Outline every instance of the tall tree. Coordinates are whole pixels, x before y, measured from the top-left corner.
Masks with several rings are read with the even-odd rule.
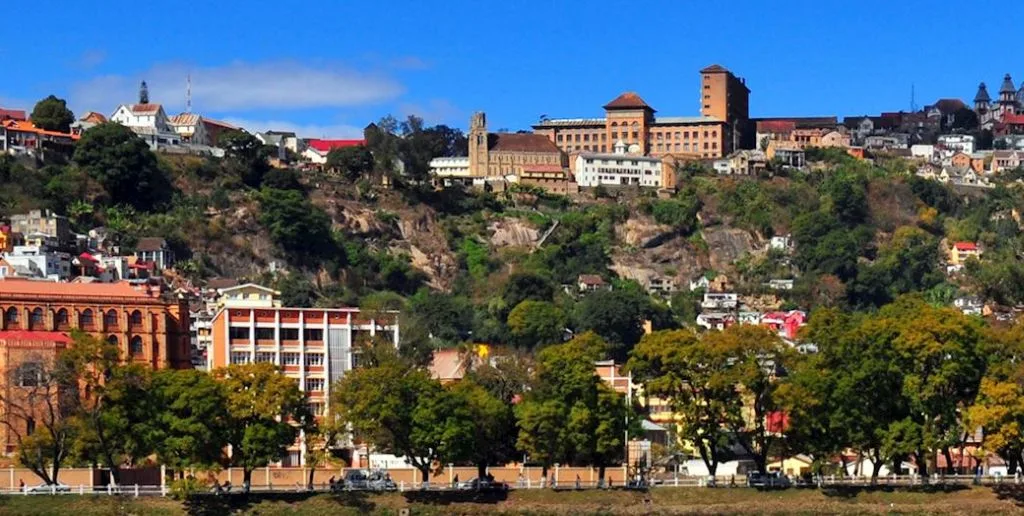
[[[75,121],[74,114],[67,108],[66,101],[53,95],[50,95],[36,103],[30,117],[33,124],[40,128],[51,131],[57,131],[65,133],[70,132],[70,125]]]
[[[225,150],[226,163],[228,168],[242,179],[244,183],[254,188],[259,188],[262,183],[264,176],[270,169],[269,158],[273,153],[273,148],[265,145],[253,135],[241,130],[233,130],[222,133],[219,137],[218,146]]]
[[[380,451],[402,456],[420,472],[423,480],[428,480],[433,467],[464,458],[469,454],[468,446],[473,442],[472,413],[463,398],[453,396],[426,372],[403,361],[395,354],[381,349],[373,366],[352,371],[340,380],[333,390],[331,402],[332,412],[338,415],[339,424],[348,425],[356,439],[370,444]]]
[[[362,145],[347,147],[341,147],[333,149],[328,153],[326,160],[326,167],[331,170],[335,171],[342,174],[350,180],[356,180],[367,175],[373,171],[374,163],[373,155],[367,147]]]
[[[140,429],[157,415],[149,410],[154,406],[144,401],[151,388],[151,374],[147,368],[138,364],[122,364],[119,346],[103,340],[83,334],[76,336],[73,346],[62,353],[59,360],[79,384],[76,420],[78,426],[76,446],[81,457],[93,463],[102,463],[110,469],[112,484],[121,484],[120,468],[124,465],[129,465],[152,452],[151,444]]]
[[[468,379],[463,379],[451,386],[451,395],[460,398],[469,411],[469,420],[472,425],[471,440],[467,445],[467,460],[477,466],[477,475],[480,479],[486,476],[488,466],[504,464],[515,458],[515,420],[511,404],[507,401],[496,396],[483,387]]]
[[[0,395],[1,424],[6,427],[10,440],[17,444],[16,457],[19,463],[28,468],[48,485],[58,484],[60,469],[72,453],[77,428],[75,417],[78,407],[76,377],[58,358],[40,353],[31,353],[22,357],[20,362],[4,371],[8,387]]]
[[[730,447],[733,441],[731,430],[741,423],[743,402],[727,374],[730,357],[715,347],[704,345],[691,330],[670,330],[655,332],[645,336],[632,352],[627,366],[636,381],[643,384],[645,395],[665,399],[676,416],[677,434],[694,446],[711,475],[715,475],[718,465],[730,457]]]
[[[523,348],[530,349],[539,346],[561,342],[566,328],[567,319],[562,310],[552,303],[544,301],[525,300],[517,305],[509,314],[507,322],[511,335],[517,345]]]
[[[282,374],[270,363],[256,363],[241,365],[231,365],[217,370],[214,374],[222,383],[225,394],[227,441],[231,448],[231,464],[243,468],[243,479],[247,491],[250,484],[253,470],[279,460],[285,456],[288,446],[294,444],[301,428],[312,421],[305,393],[300,390],[297,381]]]
[[[111,204],[126,204],[142,210],[155,210],[171,198],[172,186],[166,173],[159,167],[156,157],[143,140],[139,138],[128,128],[117,123],[109,122],[100,124],[85,131],[76,146],[73,159],[88,175],[102,185],[108,196]]]
[[[644,334],[642,322],[650,316],[651,304],[649,297],[641,291],[630,289],[619,289],[611,291],[598,291],[587,294],[575,307],[575,319],[578,332],[592,331],[599,335],[610,343],[612,356],[618,360],[625,360],[629,352]]]
[[[152,443],[159,462],[179,472],[183,477],[186,469],[211,467],[221,462],[228,442],[228,417],[225,391],[212,375],[205,372],[193,370],[161,370],[154,374],[151,391],[145,400],[154,405],[155,417],[142,427],[148,438]]]

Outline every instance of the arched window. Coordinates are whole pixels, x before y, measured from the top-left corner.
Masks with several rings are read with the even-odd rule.
[[[37,307],[30,312],[29,327],[30,330],[40,330],[44,329],[44,313],[42,308]]]
[[[133,336],[130,342],[130,354],[134,356],[141,356],[143,353],[143,343],[141,337],[137,336]]]
[[[69,323],[68,310],[61,308],[56,312],[54,322],[56,330],[68,329]]]
[[[6,329],[14,329],[18,327],[18,309],[14,307],[9,307],[4,315],[4,321]]]
[[[80,314],[79,325],[81,329],[92,329],[95,325],[94,314],[91,309],[86,309]]]
[[[109,310],[104,313],[104,325],[106,329],[117,329],[118,325],[118,321],[117,314],[115,310]]]
[[[614,128],[618,126],[618,123],[614,121],[611,124],[611,128],[612,126]]]
[[[116,346],[119,342],[117,337],[114,335],[109,335],[106,340],[108,343]]]
[[[135,309],[130,315],[130,328],[141,328],[143,321],[143,316],[141,312]]]

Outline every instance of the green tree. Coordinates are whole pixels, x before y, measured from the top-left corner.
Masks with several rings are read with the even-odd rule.
[[[79,457],[94,463],[103,463],[110,469],[112,484],[121,484],[120,467],[124,464],[132,465],[137,460],[150,454],[152,447],[141,428],[157,415],[151,411],[153,405],[143,402],[151,388],[151,375],[149,370],[141,364],[122,364],[120,347],[116,344],[78,333],[72,346],[60,355],[62,365],[78,384],[75,421],[78,426],[76,446]]]
[[[743,401],[728,375],[731,356],[719,353],[720,349],[703,344],[691,330],[665,330],[646,335],[632,352],[627,365],[635,380],[642,384],[646,395],[664,399],[676,416],[677,435],[695,447],[711,476],[715,474],[718,465],[730,458],[731,430],[742,423]]]
[[[374,158],[368,147],[361,145],[356,146],[333,148],[328,154],[326,160],[326,168],[339,172],[351,180],[356,180],[365,176],[373,171],[374,163]]]
[[[301,191],[293,190],[277,190],[264,188],[259,195],[261,210],[259,218],[261,224],[266,227],[272,239],[287,255],[291,261],[302,266],[311,267],[329,259],[336,259],[340,256],[331,228],[331,218],[321,209],[311,204]]]
[[[128,128],[117,123],[107,122],[85,130],[76,146],[73,159],[76,164],[103,187],[112,204],[123,203],[145,211],[157,209],[171,198],[172,186],[167,175],[158,165],[156,157],[143,140],[139,138]]]
[[[265,145],[253,135],[241,130],[231,130],[220,134],[217,145],[225,150],[225,161],[227,169],[241,178],[246,185],[258,189],[262,184],[265,175],[270,169],[269,158],[274,152],[272,147]]]
[[[454,396],[424,370],[413,367],[401,360],[393,354],[383,354],[374,366],[354,370],[343,377],[334,388],[331,401],[333,413],[337,414],[339,423],[349,425],[355,439],[373,445],[377,450],[403,456],[419,471],[423,480],[429,479],[432,468],[471,456],[469,446],[474,442],[472,412],[464,397]]]
[[[581,332],[593,331],[612,344],[612,355],[618,360],[623,360],[643,335],[643,321],[650,317],[651,305],[649,296],[636,289],[617,289],[612,291],[598,291],[587,294],[575,307],[575,321],[577,330]]]
[[[205,372],[190,370],[162,370],[154,374],[150,395],[142,399],[152,404],[156,415],[145,429],[160,463],[180,472],[182,479],[187,469],[211,467],[221,462],[227,445],[228,419],[225,391],[212,375]]]
[[[409,312],[417,317],[432,337],[447,343],[456,343],[460,342],[468,337],[473,325],[473,314],[471,302],[464,297],[453,294],[434,292],[424,288],[409,299]]]
[[[505,316],[511,310],[525,300],[544,301],[551,301],[554,295],[554,288],[550,280],[539,274],[528,272],[513,272],[509,277],[502,289],[501,294],[502,305],[506,312],[501,314]]]
[[[281,374],[276,367],[268,363],[232,365],[214,371],[215,377],[221,382],[225,395],[227,441],[231,448],[231,464],[243,468],[243,479],[246,490],[250,487],[252,471],[281,459],[287,454],[287,447],[294,444],[301,428],[312,423],[305,393],[300,390],[297,381]]]
[[[567,318],[560,308],[550,302],[542,301],[525,300],[518,304],[509,314],[507,322],[511,335],[516,343],[521,347],[529,349],[542,345],[557,343],[561,341],[566,328]]]
[[[50,95],[36,103],[30,117],[31,122],[38,127],[46,130],[66,133],[70,132],[70,125],[75,121],[74,114],[67,108],[66,101],[53,95]]]

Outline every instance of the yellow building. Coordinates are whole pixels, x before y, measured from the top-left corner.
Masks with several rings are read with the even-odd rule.
[[[964,265],[969,258],[980,259],[981,252],[980,248],[974,242],[955,242],[950,251],[950,265]]]
[[[251,283],[226,288],[218,289],[217,309],[226,307],[231,308],[268,308],[281,307],[280,292],[270,288]]]

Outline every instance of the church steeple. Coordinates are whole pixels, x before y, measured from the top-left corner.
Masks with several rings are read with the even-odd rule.
[[[139,104],[149,104],[148,88],[146,82],[142,81],[140,86],[139,93]]]
[[[974,101],[976,108],[981,104],[984,104],[986,108],[991,100],[990,96],[987,91],[987,88],[984,82],[979,84],[977,93],[974,99]]]

